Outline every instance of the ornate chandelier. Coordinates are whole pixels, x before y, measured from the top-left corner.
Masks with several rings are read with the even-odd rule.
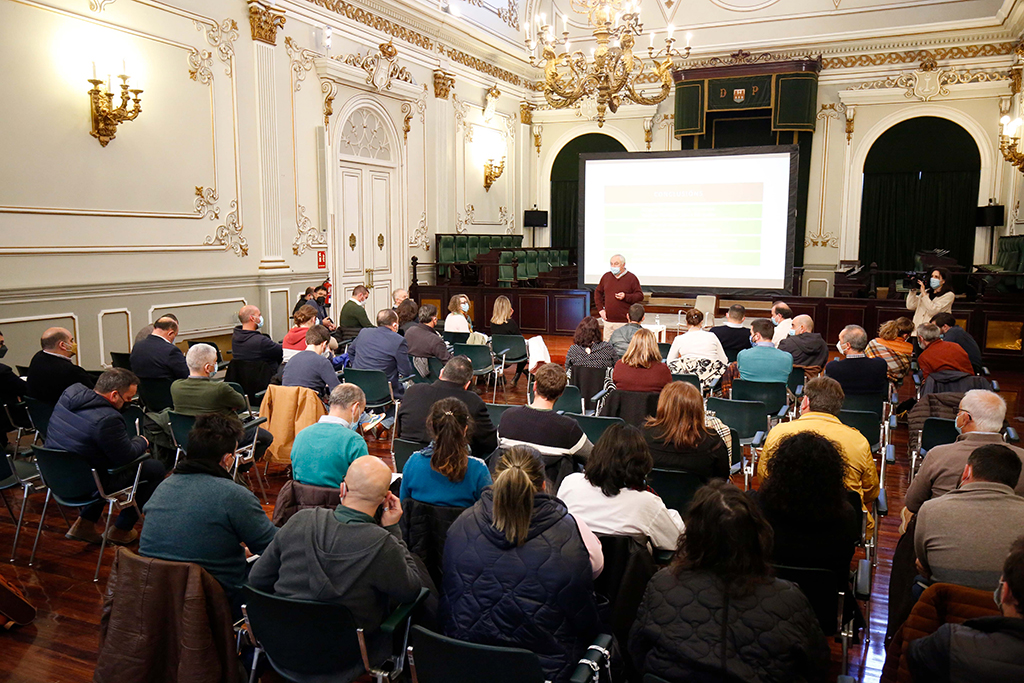
[[[651,32],[647,58],[633,53],[636,38],[643,34],[643,26],[639,19],[639,0],[570,0],[572,11],[586,15],[596,44],[589,59],[580,50],[571,53],[567,18],[563,17],[563,31],[558,39],[542,13],[536,17],[537,28],[535,35],[527,40],[531,64],[538,65],[535,54],[539,44],[544,68],[543,92],[548,103],[555,108],[572,107],[585,98],[593,97],[596,104],[596,118],[599,128],[603,126],[607,109],[614,113],[623,102],[630,101],[643,105],[656,105],[666,99],[671,90],[673,59],[686,59],[690,55],[689,33],[686,46],[682,52],[674,48],[673,27],[668,27],[663,48],[655,49],[655,33]],[[660,90],[648,97],[639,92],[645,82],[660,83]]]

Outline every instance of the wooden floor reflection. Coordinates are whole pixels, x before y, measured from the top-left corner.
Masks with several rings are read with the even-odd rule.
[[[23,590],[28,598],[38,609],[38,617],[32,625],[0,633],[0,680],[15,683],[76,683],[91,681],[95,664],[104,588],[112,554],[108,549],[98,584],[92,582],[98,547],[64,539],[65,525],[52,506],[47,516],[35,566],[30,568],[27,564],[44,497],[37,494],[30,499],[16,561],[1,568],[0,574]],[[897,464],[887,469],[886,482],[890,513],[881,523],[879,560],[870,603],[868,643],[851,648],[851,673],[858,681],[873,682],[878,680],[885,657],[883,641],[887,615],[887,590],[892,554],[898,538],[899,515],[907,485],[906,428],[902,425],[895,433]],[[998,376],[1011,416],[1021,416],[1018,397],[1023,377],[1018,374],[1002,374]],[[15,526],[3,510],[0,514],[0,553],[9,553]],[[504,396],[499,388],[497,400],[517,404],[525,403],[526,391],[524,379]],[[561,362],[571,342],[570,338],[547,338],[553,361]],[[274,500],[286,476],[283,469],[272,469],[268,478],[270,501]],[[387,443],[370,440],[370,453],[387,456]],[[840,652],[838,644],[833,644],[833,681],[839,672]],[[7,491],[8,500],[21,499]],[[16,514],[20,503],[11,502]],[[485,400],[490,401],[491,393],[487,390]],[[265,506],[269,515],[272,506]]]

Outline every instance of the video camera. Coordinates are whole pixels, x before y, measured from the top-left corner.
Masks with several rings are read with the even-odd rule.
[[[927,284],[928,282],[929,276],[926,272],[905,271],[903,277],[902,286],[908,290],[915,290],[919,289],[919,282]]]

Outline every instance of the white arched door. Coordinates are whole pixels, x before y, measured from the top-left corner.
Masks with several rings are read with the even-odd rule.
[[[355,285],[364,284],[372,291],[365,308],[372,322],[377,311],[391,306],[390,294],[395,278],[392,255],[399,231],[400,190],[399,177],[399,153],[382,113],[370,108],[357,108],[338,128],[337,224],[334,272],[344,298],[348,298]]]

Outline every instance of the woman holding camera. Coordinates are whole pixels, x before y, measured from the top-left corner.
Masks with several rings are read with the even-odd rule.
[[[917,336],[917,326],[929,322],[934,315],[943,312],[950,313],[956,296],[949,286],[949,272],[943,268],[936,268],[931,271],[927,284],[922,280],[917,281],[918,291],[911,290],[907,295],[906,304],[907,309],[914,311],[913,320],[914,329],[912,333],[913,338]]]

